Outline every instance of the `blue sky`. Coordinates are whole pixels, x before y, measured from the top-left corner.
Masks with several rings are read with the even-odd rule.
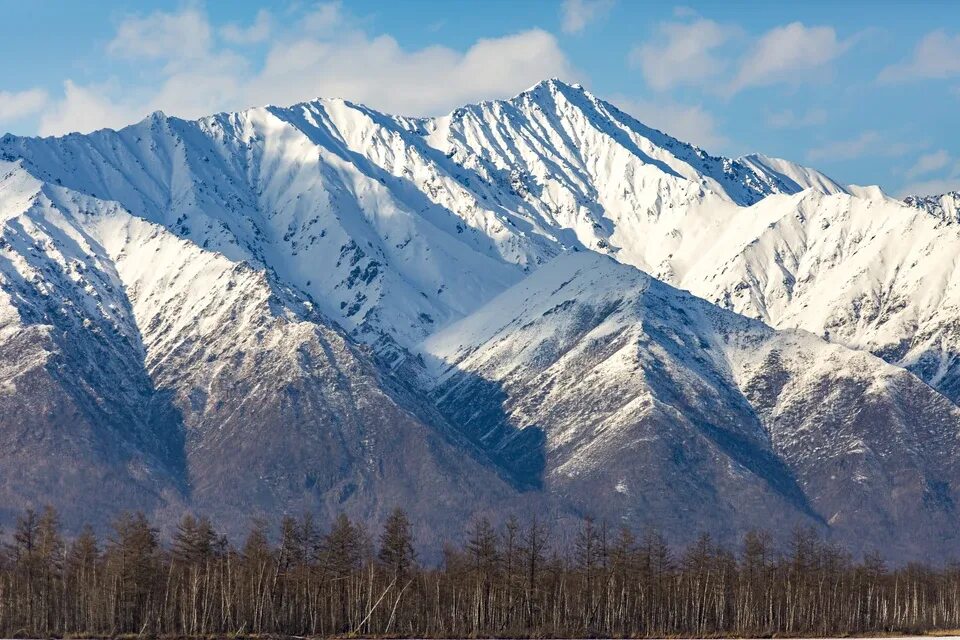
[[[622,0],[439,2],[408,0],[401,2],[193,2],[149,0],[137,3],[100,0],[91,3],[0,0],[4,31],[0,44],[4,68],[0,80],[0,130],[23,134],[60,134],[134,122],[155,109],[186,117],[268,103],[285,104],[320,96],[342,96],[388,111],[413,115],[441,114],[465,102],[512,95],[541,79],[554,76],[581,84],[647,123],[718,154],[735,155],[757,151],[816,166],[844,183],[879,184],[892,194],[960,189],[960,3],[808,2],[797,4],[748,2],[661,4]]]

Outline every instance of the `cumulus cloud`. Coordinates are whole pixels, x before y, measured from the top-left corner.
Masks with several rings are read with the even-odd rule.
[[[342,3],[338,0],[332,1],[319,4],[315,7],[302,19],[301,23],[306,31],[313,34],[326,34],[336,27],[341,26],[348,20],[342,8]]]
[[[807,79],[824,69],[826,65],[846,51],[852,44],[852,39],[844,41],[839,40],[834,29],[826,26],[807,27],[798,21],[790,24],[772,29],[761,37],[742,60],[738,71],[728,89],[731,94],[749,87],[770,85],[780,83],[792,83]]]
[[[15,120],[38,113],[48,103],[48,95],[46,91],[41,89],[30,89],[18,92],[0,91],[0,123]]]
[[[462,103],[479,99],[512,95],[542,79],[551,76],[570,77],[575,74],[553,36],[545,31],[535,29],[504,37],[479,40],[463,53],[440,45],[412,51],[405,49],[391,36],[368,37],[365,33],[356,32],[334,41],[307,38],[278,44],[270,52],[263,70],[247,87],[249,101],[260,103],[270,100],[286,103],[320,95],[347,97],[391,112],[414,115],[443,113]]]
[[[588,24],[596,20],[609,11],[613,4],[613,0],[564,0],[561,8],[562,16],[562,30],[567,33],[578,33],[584,30]]]
[[[684,105],[669,101],[658,102],[642,100],[632,100],[620,97],[615,99],[617,105],[646,125],[660,130],[669,135],[709,150],[715,151],[725,146],[729,141],[718,132],[715,117],[699,105]]]
[[[940,29],[925,35],[918,43],[909,59],[884,68],[877,77],[880,82],[889,83],[920,79],[943,79],[960,75],[960,33],[951,36],[944,30]]]
[[[79,86],[68,79],[64,84],[64,97],[42,114],[39,129],[40,135],[58,135],[74,132],[86,132],[131,122],[143,117],[146,112],[142,112],[132,105],[124,105],[112,101],[104,96],[111,92],[111,88],[104,86]]]
[[[156,12],[144,17],[130,17],[121,22],[115,36],[107,46],[107,52],[118,57],[131,58],[178,60],[194,59],[202,56],[209,51],[212,44],[212,35],[210,26],[205,15],[195,8],[189,8],[177,13]]]
[[[206,16],[192,7],[175,14],[156,13],[123,21],[107,50],[116,57],[132,61],[147,60],[159,66],[157,83],[120,89],[107,83],[87,86],[67,81],[62,99],[49,107],[41,122],[41,133],[54,134],[127,124],[157,109],[183,117],[196,117],[213,112],[266,104],[290,104],[320,96],[349,98],[389,112],[413,115],[434,115],[478,99],[510,96],[547,77],[575,78],[576,74],[553,35],[537,28],[498,38],[480,39],[464,51],[435,45],[417,49],[405,48],[389,35],[373,35],[353,26],[337,2],[318,6],[302,20],[298,31],[272,35],[267,41],[267,54],[262,64],[218,44]],[[185,49],[177,46],[185,37],[175,35],[180,28],[197,36]]]
[[[726,61],[715,52],[738,33],[738,29],[706,19],[696,19],[691,22],[676,22],[664,23],[659,26],[657,40],[634,48],[631,52],[629,58],[631,64],[641,69],[649,86],[659,91],[686,84],[697,84],[713,80],[726,66]]]
[[[220,29],[220,35],[227,42],[238,45],[253,44],[262,42],[268,39],[271,33],[273,20],[269,11],[261,9],[257,14],[252,24],[247,27],[243,27],[235,23],[231,23],[226,25]]]
[[[828,26],[806,26],[799,22],[776,27],[757,37],[748,37],[740,27],[703,18],[690,10],[674,11],[679,20],[660,24],[654,39],[633,48],[628,56],[631,65],[640,69],[650,87],[658,91],[666,91],[682,85],[698,86],[728,98],[749,87],[779,84],[796,84],[814,79],[829,70],[829,63],[847,51],[856,40],[857,36],[844,40],[839,39],[834,29]],[[745,47],[745,54],[736,59],[732,51]]]

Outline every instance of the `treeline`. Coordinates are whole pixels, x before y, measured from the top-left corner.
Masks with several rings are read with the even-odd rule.
[[[498,529],[482,518],[468,525],[462,543],[444,549],[441,564],[419,563],[408,517],[399,509],[390,516],[382,531],[372,533],[343,515],[324,528],[310,516],[283,519],[274,531],[265,521],[255,521],[242,544],[234,546],[204,518],[184,517],[167,544],[142,514],[125,514],[116,520],[107,539],[100,541],[89,528],[69,542],[63,537],[55,511],[23,513],[0,554],[0,632],[6,637],[84,635],[108,637],[122,634],[196,636],[211,634],[325,636],[350,634],[430,637],[828,635],[922,631],[960,627],[960,567],[930,568],[916,565],[890,570],[877,555],[856,562],[848,553],[820,539],[814,531],[797,531],[781,553],[776,551],[768,533],[749,533],[738,550],[724,549],[705,535],[687,549],[674,553],[658,533],[611,529],[586,519],[569,544],[561,544],[543,521],[510,519]]]

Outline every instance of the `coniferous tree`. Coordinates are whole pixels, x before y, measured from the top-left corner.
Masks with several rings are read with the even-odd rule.
[[[498,542],[498,536],[490,522],[486,517],[480,517],[469,527],[466,549],[474,576],[474,588],[473,625],[475,633],[479,633],[480,629],[485,628],[489,617],[493,583],[496,578],[499,563]]]
[[[530,629],[539,626],[541,609],[540,593],[538,587],[540,576],[546,561],[546,554],[549,542],[549,530],[534,514],[524,534],[522,552],[525,567],[526,581],[526,627]]]
[[[124,513],[113,523],[113,534],[106,548],[106,559],[116,603],[111,623],[113,628],[148,630],[157,622],[161,576],[160,550],[157,531],[150,525],[142,511],[134,514]]]
[[[250,611],[250,630],[255,633],[262,633],[268,621],[268,616],[272,614],[272,587],[271,578],[273,574],[274,556],[269,540],[267,522],[261,519],[255,519],[252,524],[241,553],[244,571],[243,580],[246,587],[241,595]]]
[[[40,518],[34,510],[28,508],[17,520],[14,538],[14,553],[18,572],[19,591],[21,595],[21,606],[24,606],[27,613],[26,630],[33,632],[37,631],[36,609],[37,605],[36,582],[38,571],[38,553],[37,549],[40,525]]]
[[[69,546],[65,562],[66,596],[64,606],[71,614],[65,618],[65,629],[97,631],[103,627],[95,594],[101,587],[102,574],[99,570],[100,554],[97,539],[92,529],[88,524]]]
[[[404,510],[396,508],[387,519],[380,540],[379,558],[389,572],[400,581],[405,578],[414,564],[416,559],[410,522]]]

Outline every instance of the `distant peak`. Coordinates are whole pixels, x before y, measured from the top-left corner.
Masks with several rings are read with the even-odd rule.
[[[888,198],[887,194],[882,189],[879,185],[856,185],[852,184],[847,186],[847,189],[850,194],[860,198],[866,199],[883,200]]]
[[[960,191],[956,190],[934,195],[912,195],[905,197],[903,201],[908,205],[924,211],[937,217],[948,221],[955,222],[960,221]]]
[[[916,201],[938,199],[951,199],[960,200],[960,190],[954,190],[942,193],[934,194],[916,194],[910,195],[904,198],[905,201]]]
[[[532,93],[544,88],[552,92],[568,90],[582,93],[586,90],[580,83],[568,83],[556,77],[552,77],[541,81],[532,86],[523,93]]]
[[[154,125],[160,123],[166,122],[168,120],[168,116],[161,110],[155,110],[141,120],[139,124],[144,125]]]

